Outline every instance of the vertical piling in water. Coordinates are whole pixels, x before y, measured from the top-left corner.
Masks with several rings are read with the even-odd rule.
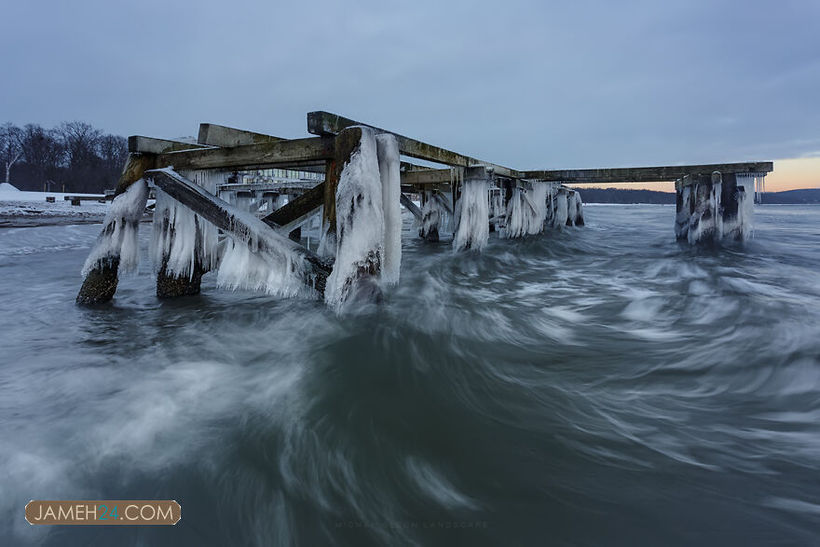
[[[458,211],[458,221],[454,236],[453,243],[455,250],[469,249],[480,250],[486,245],[489,237],[489,213],[488,192],[491,175],[485,166],[467,167],[464,172],[464,179],[460,198],[456,207]]]
[[[441,213],[438,202],[435,198],[432,190],[425,190],[422,194],[422,217],[419,229],[419,236],[429,242],[439,242],[439,229],[441,221]]]
[[[678,240],[685,240],[692,244],[716,242],[726,239],[741,240],[746,238],[751,228],[751,213],[745,188],[738,184],[736,173],[723,173],[715,171],[710,175],[687,175],[675,182],[676,202],[675,235]]]
[[[99,257],[86,273],[81,287],[76,298],[77,304],[94,305],[110,301],[113,297],[117,288],[121,249],[115,246],[109,246],[104,256]],[[144,171],[153,167],[155,156],[151,154],[130,153],[118,182],[115,194],[115,200],[129,189],[133,184],[142,179]],[[103,239],[111,232],[112,226],[106,222],[97,244],[101,244]],[[110,219],[115,222],[124,220],[122,219]],[[142,206],[144,210],[145,203],[143,199]]]

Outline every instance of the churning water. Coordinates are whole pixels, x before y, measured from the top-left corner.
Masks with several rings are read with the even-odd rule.
[[[449,245],[422,243],[406,224],[401,280],[382,306],[339,318],[318,302],[218,291],[206,280],[202,296],[158,302],[146,260],[139,276],[123,279],[114,303],[97,310],[74,306],[81,267],[99,227],[86,225],[1,230],[0,236],[0,543],[194,545],[217,544],[458,544],[533,545],[816,544],[820,535],[820,207],[759,206],[755,238],[743,246],[706,249],[678,245],[673,236],[674,208],[657,206],[593,206],[586,208],[587,226],[517,241],[492,239],[483,254],[453,254]],[[30,527],[22,518],[29,499],[177,499],[182,507],[182,520],[176,527]]]

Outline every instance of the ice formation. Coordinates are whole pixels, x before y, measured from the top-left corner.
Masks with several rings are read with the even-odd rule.
[[[549,184],[545,182],[531,182],[532,190],[528,192],[527,199],[533,212],[530,222],[528,233],[531,234],[542,233],[547,217],[547,197]]]
[[[568,191],[560,187],[554,195],[553,204],[553,208],[554,212],[553,217],[553,227],[561,229],[567,224],[568,216]]]
[[[382,264],[382,279],[389,284],[397,284],[400,276],[401,256],[401,238],[402,226],[400,197],[401,193],[400,180],[400,162],[398,142],[395,136],[390,134],[380,134],[376,138],[378,161],[382,190],[384,225],[384,252]]]
[[[302,259],[291,248],[279,241],[264,238],[261,246],[259,241],[245,240],[232,236],[227,239],[217,273],[217,286],[233,290],[240,289],[260,291],[286,297],[304,293],[307,286],[306,282],[307,278]]]
[[[571,191],[571,192],[568,198],[568,216],[567,225],[583,226],[584,222],[582,208],[582,200],[578,191]]]
[[[691,244],[706,241],[719,241],[723,239],[746,240],[752,232],[753,222],[754,190],[759,183],[757,174],[737,174],[736,185],[731,181],[724,182],[718,173],[714,173],[711,181],[702,181],[682,187],[678,192],[678,206],[675,224],[675,234],[678,239],[685,239]]]
[[[192,278],[197,267],[206,272],[214,269],[218,262],[218,231],[216,227],[202,218],[187,207],[181,204],[157,187],[151,248],[151,254],[155,269],[159,271],[164,265],[166,274],[182,277]],[[205,170],[179,173],[184,177],[194,182],[211,194],[216,194],[217,185],[225,180],[226,173]]]
[[[763,188],[765,176],[761,176],[753,174],[747,175],[739,174],[737,177],[737,194],[738,208],[736,221],[729,227],[733,232],[733,238],[743,241],[753,235],[754,201],[754,192],[757,191],[758,187]],[[730,230],[725,226],[724,229],[728,235]]]
[[[696,183],[691,190],[690,199],[695,198],[694,211],[690,218],[687,237],[690,244],[705,240],[719,241],[723,236],[723,212],[721,205],[722,184],[719,176],[711,182]]]
[[[469,249],[482,250],[488,241],[489,231],[488,180],[481,178],[468,178],[463,182],[461,197],[458,201],[457,214],[457,227],[454,237],[453,244],[455,250]]]
[[[680,203],[677,210],[675,228],[675,234],[678,239],[682,239],[687,237],[689,224],[691,201],[691,187],[689,186],[681,188],[678,194],[677,199]]]
[[[439,229],[442,227],[445,216],[445,211],[440,202],[435,196],[434,191],[425,191],[426,199],[422,209],[422,217],[419,228],[419,236],[430,241],[439,241]]]
[[[138,231],[139,223],[145,210],[148,193],[147,183],[141,178],[129,186],[126,191],[114,198],[105,218],[102,231],[84,264],[82,271],[83,277],[87,276],[90,271],[102,265],[107,261],[111,262],[119,258],[119,272],[130,272],[136,270],[139,259],[139,248]]]
[[[336,259],[332,272],[328,278],[325,290],[325,302],[338,310],[359,287],[357,281],[366,272],[375,273],[380,270],[384,253],[385,229],[381,180],[375,135],[371,128],[362,127],[361,142],[342,171],[336,193]]]

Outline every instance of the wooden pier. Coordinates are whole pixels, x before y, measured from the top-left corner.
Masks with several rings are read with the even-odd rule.
[[[166,256],[158,273],[157,294],[166,297],[198,293],[201,277],[210,267],[201,251],[203,227],[208,223],[256,252],[279,252],[312,291],[322,294],[334,269],[334,251],[343,247],[347,226],[337,226],[338,215],[350,220],[360,201],[372,198],[364,185],[351,203],[340,202],[339,184],[347,167],[371,136],[394,143],[403,159],[379,157],[378,169],[385,185],[385,169],[394,165],[400,177],[395,195],[419,222],[421,238],[439,240],[443,217],[452,218],[451,232],[462,232],[467,224],[518,236],[536,233],[551,226],[583,225],[580,199],[568,185],[675,180],[680,203],[676,223],[682,227],[685,207],[690,216],[703,209],[698,200],[709,200],[719,185],[721,214],[728,219],[738,210],[737,176],[750,175],[761,176],[773,170],[772,162],[604,169],[524,171],[498,165],[326,112],[312,112],[307,115],[307,129],[312,137],[289,139],[205,123],[200,126],[196,144],[134,135],[128,139],[129,156],[118,183],[113,208],[134,184],[151,184],[196,214],[197,239],[190,270],[183,275],[165,271]],[[108,216],[76,302],[83,304],[97,304],[111,299],[116,291],[123,243],[109,241],[112,237],[127,238],[119,233],[134,223],[118,213]],[[306,176],[280,184],[270,182],[245,184],[227,179],[209,192],[185,173],[236,173],[270,168],[291,170]],[[300,225],[321,213],[324,244],[331,251],[321,256],[298,242]],[[269,212],[258,220],[219,197],[239,192],[265,199]],[[364,278],[379,278],[384,257],[374,248],[345,286],[362,283]],[[481,248],[487,237],[480,228],[467,236],[466,248]],[[165,219],[163,238],[176,238],[172,219]],[[511,229],[520,208],[530,224]],[[438,164],[440,169],[417,165],[414,160]],[[277,196],[286,196],[287,204],[275,208]],[[393,204],[385,198],[385,217]],[[417,206],[409,195],[417,196],[422,206]],[[474,198],[483,192],[485,204]],[[718,214],[712,201],[711,215]],[[385,141],[379,140],[379,154]]]

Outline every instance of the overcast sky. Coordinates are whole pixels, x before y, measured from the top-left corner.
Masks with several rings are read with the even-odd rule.
[[[306,136],[306,111],[328,110],[500,164],[518,168],[572,168],[777,159],[820,155],[820,1],[682,1],[442,2],[282,2],[131,0],[7,1],[0,18],[0,121],[49,124],[81,119],[112,133],[171,137],[195,135],[199,122],[207,121],[289,137]]]

